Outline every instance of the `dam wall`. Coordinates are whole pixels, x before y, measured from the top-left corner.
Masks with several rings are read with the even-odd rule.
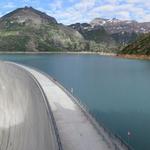
[[[58,150],[59,147],[55,133],[53,123],[50,117],[49,111],[45,104],[45,98],[44,94],[32,76],[28,72],[21,68],[14,65],[8,63],[0,62],[0,150]]]
[[[55,80],[54,81],[51,77],[44,73],[34,68],[27,67],[22,65],[14,64],[19,66],[29,72],[34,76],[41,86],[47,98],[48,102],[50,106],[56,123],[62,147],[65,150],[119,150],[131,150],[130,146],[126,144],[126,143],[115,136],[112,135],[111,132],[107,132],[108,130],[102,126],[100,126],[90,114],[87,110],[82,107],[82,104],[78,102],[76,98],[75,98],[62,86]]]

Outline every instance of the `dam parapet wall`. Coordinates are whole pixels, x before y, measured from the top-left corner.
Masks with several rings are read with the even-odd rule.
[[[46,74],[36,69],[31,68],[21,65],[15,64],[29,72],[34,76],[41,86],[47,98],[50,107],[54,117],[60,138],[60,139],[63,149],[68,150],[92,150],[90,149],[97,150],[101,149],[106,150],[133,150],[133,148],[131,147],[124,141],[119,137],[114,134],[109,130],[102,124],[99,125],[92,115],[91,114],[85,105],[84,105],[67,90],[54,79]]]
[[[36,68],[33,69],[35,69],[43,74],[53,82],[65,92],[76,105],[78,105],[81,110],[90,121],[93,125],[97,131],[100,135],[101,137],[102,135],[104,139],[107,138],[111,139],[112,141],[112,142],[116,148],[114,149],[118,150],[123,148],[125,150],[135,150],[132,146],[128,144],[125,140],[118,135],[119,134],[114,133],[104,125],[104,123],[99,121],[98,119],[97,121],[94,115],[92,115],[92,113],[88,106],[81,101],[80,98],[72,94],[74,93],[71,92],[71,88],[70,90],[61,85],[58,81],[47,74],[41,71]],[[105,134],[102,134],[103,133]],[[109,137],[106,137],[107,136]]]

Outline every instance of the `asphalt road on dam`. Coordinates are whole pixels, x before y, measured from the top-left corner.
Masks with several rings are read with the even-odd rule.
[[[40,89],[34,79],[25,71],[12,65],[5,63],[0,62],[0,150],[58,150],[58,146],[56,138],[53,127],[53,124],[48,115],[46,106],[44,101],[44,97]]]

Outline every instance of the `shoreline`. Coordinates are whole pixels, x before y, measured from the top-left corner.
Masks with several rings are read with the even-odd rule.
[[[116,56],[116,57],[121,58],[131,59],[144,60],[150,60],[150,56],[146,55],[140,55],[130,54],[132,55],[126,54],[119,54],[117,55]]]
[[[68,52],[70,51],[63,51],[49,52],[44,51],[46,52],[42,51],[44,52],[21,52],[13,51],[15,52],[5,51],[6,52],[0,51],[0,54],[95,54],[109,56],[115,56],[118,54],[112,53],[100,52],[96,52],[82,51],[78,52],[72,51]]]
[[[150,56],[146,55],[142,55],[130,54],[132,55],[128,54],[120,54],[112,53],[100,52],[96,52],[82,51],[78,52],[70,51],[72,52],[66,51],[64,51],[60,52],[62,51],[50,52],[45,52],[47,51],[43,52],[18,52],[16,51],[12,52],[8,51],[6,52],[0,51],[0,55],[7,54],[11,54],[9,55],[14,54],[30,54],[34,55],[43,54],[70,54],[83,55],[81,54],[86,55],[97,55],[106,56],[110,56],[118,58],[131,59],[147,60],[150,60]]]

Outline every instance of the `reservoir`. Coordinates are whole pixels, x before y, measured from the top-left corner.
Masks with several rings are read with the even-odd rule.
[[[15,54],[9,55],[0,55],[0,60],[7,60],[16,62],[24,64],[30,66],[35,67],[47,73],[51,76],[57,80],[65,87],[69,90],[73,92],[73,95],[77,97],[81,100],[83,104],[87,105],[90,111],[98,121],[100,124],[101,122],[114,133],[119,135],[127,142],[134,147],[135,150],[150,150],[150,83],[150,61],[144,60],[134,60],[111,57],[106,56],[94,55],[90,55],[60,54],[39,54],[35,55]]]

